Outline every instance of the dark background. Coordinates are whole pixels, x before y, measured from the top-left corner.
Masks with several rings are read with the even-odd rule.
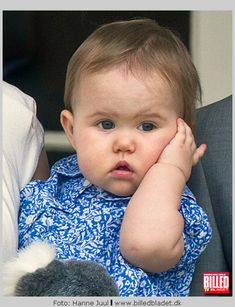
[[[34,98],[37,103],[38,117],[45,130],[62,130],[59,119],[60,113],[63,108],[63,99],[65,76],[68,61],[74,52],[90,33],[94,31],[99,25],[116,20],[130,19],[136,17],[145,17],[154,19],[161,25],[166,26],[178,33],[189,50],[190,34],[190,11],[3,11],[3,79],[8,82],[18,87],[23,91]],[[49,162],[52,164],[60,158],[69,154],[56,151],[48,151]]]

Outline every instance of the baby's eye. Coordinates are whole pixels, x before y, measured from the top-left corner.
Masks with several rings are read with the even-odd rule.
[[[156,125],[153,125],[155,124],[149,122],[145,122],[138,126],[138,129],[146,132],[151,131],[155,129],[156,129]]]
[[[114,123],[110,120],[103,120],[99,122],[98,125],[99,127],[106,130],[113,129],[115,127]]]

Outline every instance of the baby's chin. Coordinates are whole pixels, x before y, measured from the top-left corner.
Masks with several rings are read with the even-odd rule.
[[[112,188],[107,187],[103,187],[103,188],[105,191],[110,193],[116,196],[121,197],[130,197],[134,194],[137,189],[137,187],[120,187],[122,186],[118,187]]]
[[[138,188],[139,184],[138,182],[119,180],[121,181],[113,181],[99,182],[93,178],[88,178],[86,177],[90,183],[103,190],[105,190],[104,191],[119,197],[131,197],[136,191]]]
[[[120,192],[114,192],[116,193],[109,191],[108,192],[116,196],[121,197],[130,197],[135,193],[131,193],[130,191],[130,193],[126,192],[127,193],[122,192],[118,193]]]

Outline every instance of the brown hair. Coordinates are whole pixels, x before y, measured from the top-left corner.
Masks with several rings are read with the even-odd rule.
[[[121,64],[126,64],[129,71],[141,71],[150,74],[156,72],[160,73],[170,84],[176,88],[183,106],[183,119],[194,129],[194,117],[196,100],[201,100],[201,87],[197,71],[186,48],[180,39],[170,30],[159,25],[154,20],[148,19],[133,19],[135,20],[113,22],[100,27],[89,36],[74,53],[69,62],[66,75],[65,92],[64,98],[65,102],[65,108],[71,111],[74,99],[73,95],[75,86],[82,74],[86,74],[93,73],[114,67]]]

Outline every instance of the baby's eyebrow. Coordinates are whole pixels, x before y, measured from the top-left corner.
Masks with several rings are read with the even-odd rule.
[[[90,118],[97,117],[107,117],[114,116],[118,116],[118,112],[112,112],[114,111],[109,112],[105,111],[95,111],[95,112],[87,116]]]
[[[140,111],[135,114],[133,114],[132,118],[135,120],[139,120],[156,118],[160,120],[164,119],[164,118],[160,113],[156,112],[149,112],[149,110],[145,111]],[[88,115],[88,118],[92,119],[93,118],[100,117],[107,118],[114,117],[119,118],[117,117],[122,117],[122,111],[115,111],[113,110],[109,112],[107,111],[102,111],[96,110],[98,111],[95,111],[91,114]]]
[[[157,112],[152,112],[146,111],[148,112],[140,112],[136,114],[133,118],[135,119],[142,118],[154,118],[163,119],[163,116]]]

